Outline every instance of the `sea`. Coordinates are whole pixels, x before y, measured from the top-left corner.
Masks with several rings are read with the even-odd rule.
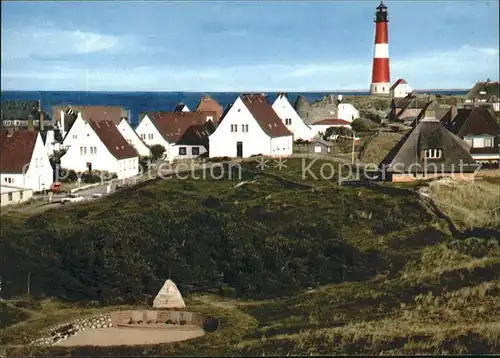
[[[172,111],[181,101],[191,110],[195,109],[203,95],[209,95],[218,101],[224,108],[235,101],[241,92],[97,92],[75,91],[1,91],[1,100],[40,100],[43,110],[53,116],[53,106],[70,104],[77,105],[120,106],[129,110],[131,116],[130,120],[133,126],[137,126],[140,113],[155,111]],[[287,92],[292,104],[300,94],[311,102],[320,99],[329,94],[348,96],[367,96],[369,92],[354,92],[333,91],[329,92]],[[417,92],[447,95],[465,95],[467,90],[430,90]],[[274,101],[279,92],[267,92],[269,101]]]

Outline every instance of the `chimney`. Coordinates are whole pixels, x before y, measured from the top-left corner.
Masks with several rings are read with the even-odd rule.
[[[42,131],[44,130],[44,113],[41,106],[41,100],[38,101],[39,107],[39,130]]]
[[[451,119],[454,119],[456,116],[458,112],[457,105],[455,104],[453,104],[450,109],[451,113]]]
[[[34,131],[34,121],[32,116],[30,116],[28,120],[28,131]]]

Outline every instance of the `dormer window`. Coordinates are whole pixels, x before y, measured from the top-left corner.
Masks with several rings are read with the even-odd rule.
[[[440,149],[427,149],[423,152],[425,152],[425,159],[440,159],[442,156],[442,150]]]

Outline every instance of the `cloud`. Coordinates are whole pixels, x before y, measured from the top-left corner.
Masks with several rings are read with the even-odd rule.
[[[78,30],[64,30],[53,27],[38,29],[34,28],[12,29],[5,29],[2,33],[2,61],[35,58],[56,59],[62,56],[87,54],[103,52],[118,52],[129,48],[134,44],[135,40],[132,36],[118,36]]]
[[[291,91],[329,91],[355,89],[368,89],[371,78],[372,58],[363,58],[351,61],[327,61],[308,63],[283,63],[227,66],[209,65],[197,67],[186,67],[178,63],[165,63],[160,66],[118,66],[114,63],[109,65],[89,66],[83,56],[80,63],[67,61],[49,62],[26,61],[24,66],[20,63],[2,64],[2,89],[62,90],[125,91]],[[402,77],[408,80],[412,87],[418,89],[445,88],[469,88],[479,79],[498,78],[498,50],[494,48],[463,46],[452,50],[415,54],[402,57],[391,58],[391,72],[392,80]]]

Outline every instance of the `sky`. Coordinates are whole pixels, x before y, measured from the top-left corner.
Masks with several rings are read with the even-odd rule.
[[[1,1],[1,90],[163,91],[313,91],[368,90],[371,80],[375,27],[373,16],[379,1],[218,1],[7,1]],[[414,89],[469,89],[477,80],[499,79],[499,1],[460,0],[456,1],[387,1],[389,16],[389,42],[391,82],[404,77]]]

